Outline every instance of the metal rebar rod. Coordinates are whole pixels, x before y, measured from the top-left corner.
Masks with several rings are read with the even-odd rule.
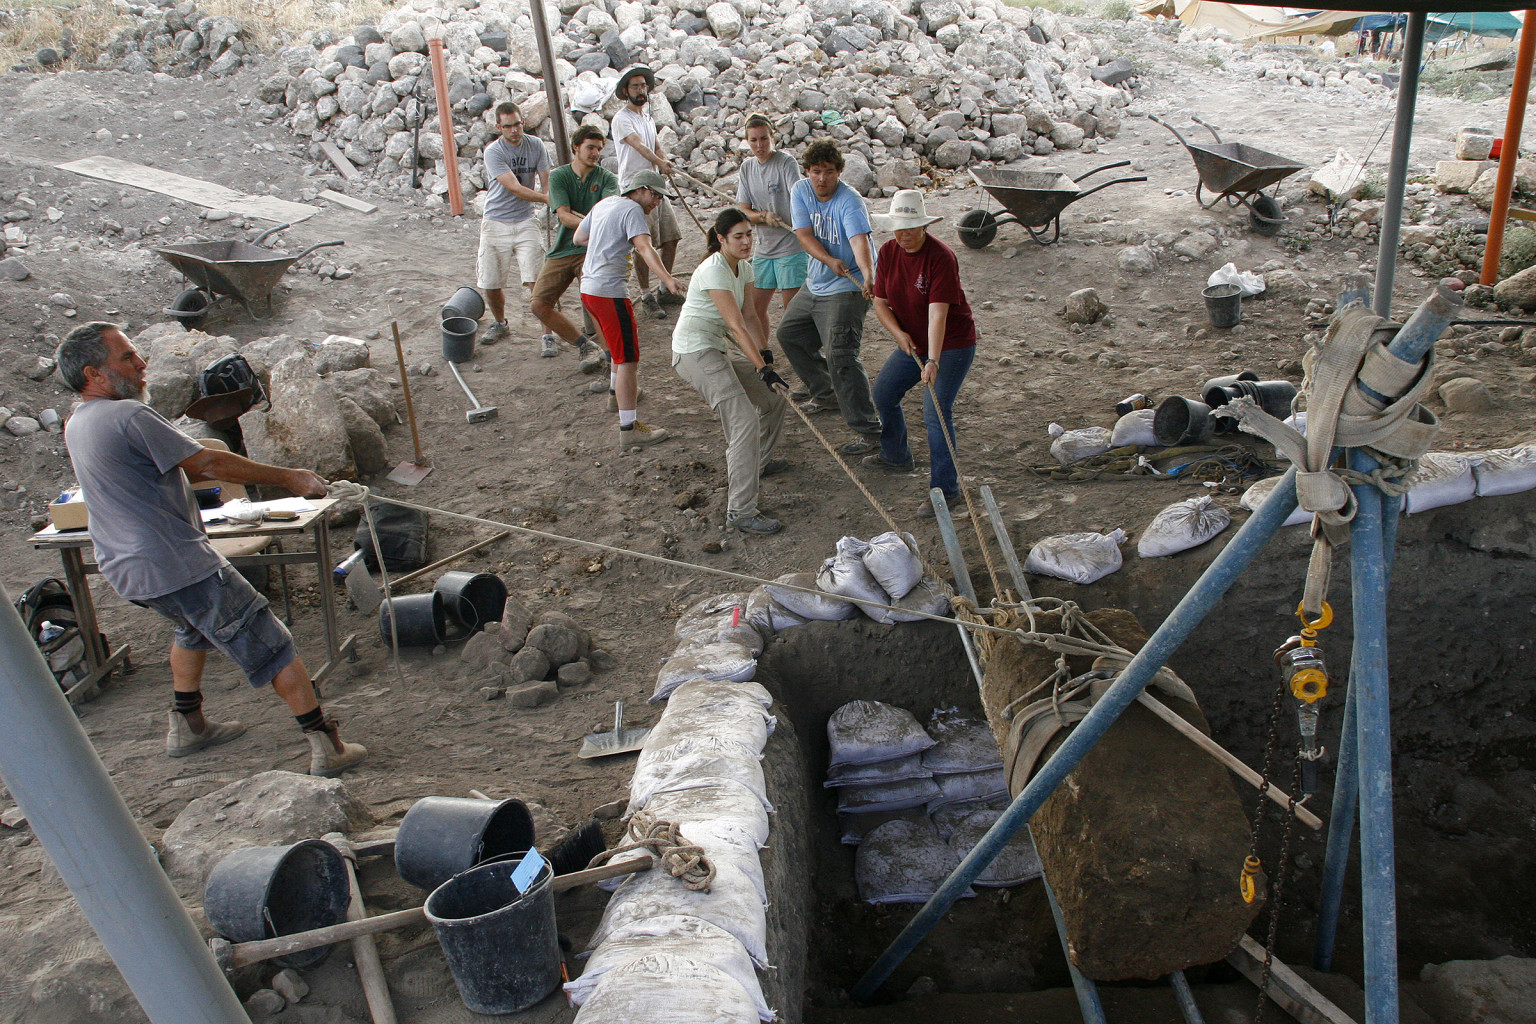
[[[965,565],[963,549],[949,512],[946,498],[941,488],[930,488],[930,498],[947,556],[955,575],[955,586],[961,595],[973,603],[977,601],[976,594]]]
[[[1372,307],[1379,316],[1388,316],[1390,312],[1407,178],[1409,154],[1427,15],[1423,10],[1409,13],[1404,43],[1384,209],[1382,213],[1375,288]]]
[[[170,883],[5,592],[0,588],[0,727],[0,776],[152,1024],[249,1024],[248,1017]]]
[[[1146,686],[1188,636],[1214,608],[1297,506],[1295,486],[1296,471],[1291,467],[1265,501],[1244,524],[1085,717],[1016,797],[996,822],[858,982],[851,992],[854,1001],[866,1002],[1005,847]]]
[[[1382,494],[1375,486],[1355,486],[1357,511],[1351,526],[1351,578],[1354,636],[1351,683],[1355,693],[1358,770],[1366,1024],[1398,1024],[1397,930],[1387,634],[1387,556],[1384,546]],[[1376,467],[1376,460],[1358,450],[1350,452],[1350,468],[1369,473]]]
[[[1531,81],[1533,60],[1536,56],[1536,17],[1528,10],[1519,35],[1518,51],[1495,186],[1480,283],[1484,285],[1494,285],[1498,279],[1503,241],[1514,182],[1520,142]]]

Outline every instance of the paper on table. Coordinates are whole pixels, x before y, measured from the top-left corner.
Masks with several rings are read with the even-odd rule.
[[[245,499],[237,499],[215,508],[201,510],[201,519],[204,524],[228,519],[232,509],[260,511],[264,513],[281,512],[303,513],[316,510],[316,506],[307,499],[300,497],[289,497],[260,502],[251,502]]]

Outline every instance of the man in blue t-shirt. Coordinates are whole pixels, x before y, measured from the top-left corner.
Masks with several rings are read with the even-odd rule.
[[[777,331],[777,339],[811,396],[804,407],[810,414],[839,407],[846,422],[860,437],[840,447],[842,452],[854,456],[878,451],[881,425],[872,402],[869,381],[860,357],[864,318],[869,307],[869,283],[875,275],[870,245],[871,224],[863,198],[839,178],[845,162],[835,143],[824,138],[809,144],[800,160],[807,176],[791,190],[792,228],[811,261],[806,284],[789,303]]]

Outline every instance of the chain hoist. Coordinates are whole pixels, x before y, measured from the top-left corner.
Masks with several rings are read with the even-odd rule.
[[[1274,659],[1282,674],[1283,681],[1295,699],[1300,745],[1298,753],[1301,771],[1301,792],[1304,799],[1316,794],[1319,779],[1318,766],[1326,751],[1318,742],[1319,701],[1327,694],[1329,680],[1324,653],[1318,645],[1318,633],[1333,622],[1333,611],[1327,602],[1322,602],[1319,618],[1309,621],[1300,605],[1296,612],[1303,625],[1300,633],[1287,639],[1275,652]]]

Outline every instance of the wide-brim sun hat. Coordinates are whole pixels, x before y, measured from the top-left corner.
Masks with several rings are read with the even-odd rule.
[[[890,231],[929,226],[944,219],[940,216],[929,216],[926,211],[925,198],[921,191],[914,189],[904,189],[896,192],[892,197],[889,212],[885,214],[874,214],[871,219],[881,229]]]
[[[625,98],[625,93],[627,85],[631,78],[640,75],[644,77],[649,88],[654,89],[656,83],[655,76],[651,68],[642,64],[632,64],[624,69],[619,75],[615,88],[615,95],[621,99]]]

